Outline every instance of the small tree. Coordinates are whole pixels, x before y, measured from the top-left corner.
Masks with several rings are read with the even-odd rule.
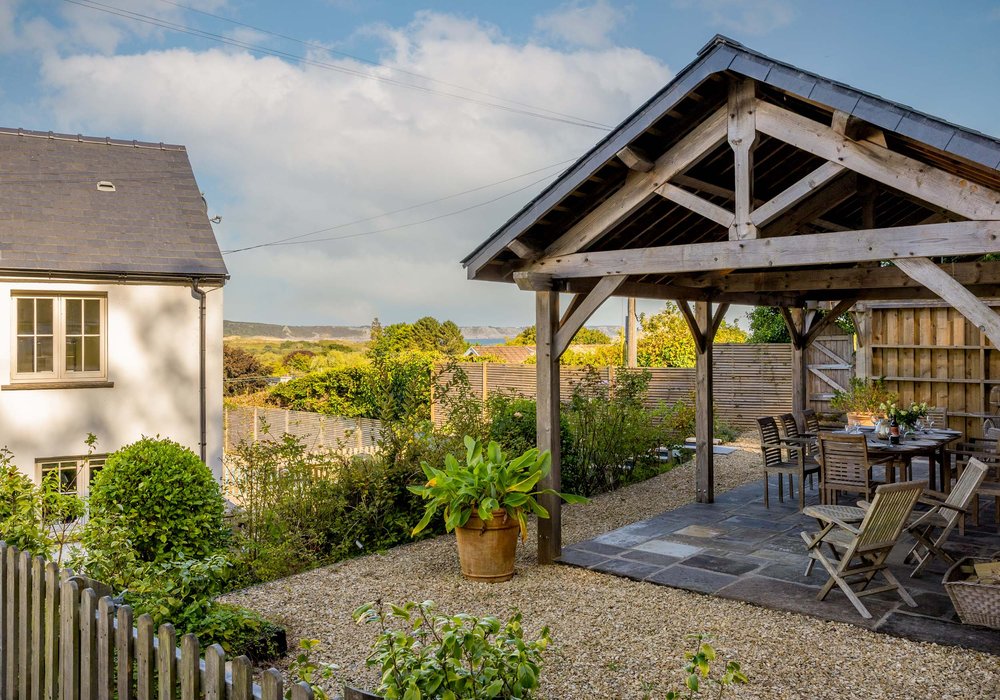
[[[609,344],[613,341],[607,334],[599,330],[583,327],[576,333],[570,344],[599,345]],[[511,338],[506,339],[506,344],[512,346],[530,346],[536,344],[536,330],[535,326],[529,326],[523,330],[517,335]]]
[[[268,385],[265,378],[268,373],[258,359],[244,349],[229,343],[223,344],[224,392],[225,396],[232,396],[250,393],[264,389]]]

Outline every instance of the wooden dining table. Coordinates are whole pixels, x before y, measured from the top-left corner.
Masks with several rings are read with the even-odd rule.
[[[873,430],[861,430],[866,435],[869,454],[875,459],[892,455],[898,459],[885,463],[886,481],[890,483],[895,481],[895,472],[909,464],[913,457],[923,456],[928,458],[928,484],[930,489],[949,493],[951,488],[951,465],[947,455],[947,446],[962,437],[962,432],[949,429],[937,428],[917,431],[906,435],[902,435],[899,444],[890,444],[888,440],[877,438]],[[846,434],[846,431],[840,430],[835,434]]]

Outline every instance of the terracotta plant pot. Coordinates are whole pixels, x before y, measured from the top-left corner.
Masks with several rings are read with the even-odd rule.
[[[462,575],[469,580],[485,582],[500,582],[510,580],[514,573],[514,561],[519,529],[517,521],[509,517],[504,510],[493,511],[493,518],[485,522],[473,514],[465,526],[456,528],[456,534]]]
[[[853,422],[860,426],[874,426],[875,414],[871,413],[857,412],[847,412],[847,418],[849,422]]]

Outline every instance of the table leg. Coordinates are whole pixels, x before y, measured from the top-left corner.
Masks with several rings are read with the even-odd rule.
[[[946,446],[942,445],[939,450],[938,461],[940,472],[941,487],[939,491],[950,494],[952,484],[951,483],[952,479],[950,458],[946,450]]]
[[[937,461],[936,457],[937,455],[936,450],[928,451],[928,485],[929,489],[935,491],[940,490],[937,488],[936,461]]]

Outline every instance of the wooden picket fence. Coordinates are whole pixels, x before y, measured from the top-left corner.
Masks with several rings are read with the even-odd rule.
[[[128,605],[116,605],[105,586],[0,541],[0,696],[5,700],[250,700],[282,700],[285,696],[282,676],[274,668],[263,672],[260,685],[254,684],[251,663],[244,655],[228,661],[222,647],[214,644],[203,650],[195,634],[184,634],[179,641],[172,625],[164,623],[156,629],[148,613],[133,621],[133,611]],[[290,687],[292,700],[312,700],[314,694],[307,684],[299,683]]]

